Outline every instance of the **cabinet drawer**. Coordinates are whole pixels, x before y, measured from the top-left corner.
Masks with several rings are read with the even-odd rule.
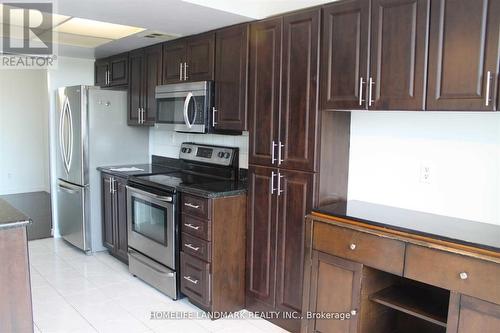
[[[192,236],[186,233],[182,233],[182,251],[205,261],[211,262],[211,243]]]
[[[500,264],[493,263],[444,251],[431,249],[415,245],[407,245],[406,260],[404,276],[416,280],[450,290],[455,291],[499,304],[500,304],[500,285],[499,281],[500,273]]]
[[[183,252],[180,253],[181,265],[181,291],[191,300],[202,305],[207,307],[210,306],[211,301],[210,274],[210,264],[193,257]]]
[[[403,274],[405,247],[404,243],[396,240],[380,237],[346,228],[338,227],[323,223],[315,223],[313,228],[314,236],[313,247],[317,250],[343,258],[364,264],[368,266],[399,275]]]
[[[203,198],[190,195],[186,194],[182,194],[181,207],[182,213],[187,214],[205,219],[211,219],[210,199]]]
[[[211,221],[207,220],[203,220],[198,218],[193,217],[189,215],[182,214],[182,224],[181,226],[182,232],[192,235],[205,240],[210,241],[211,239]]]

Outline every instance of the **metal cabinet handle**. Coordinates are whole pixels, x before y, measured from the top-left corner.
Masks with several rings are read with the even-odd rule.
[[[349,247],[350,249],[351,250],[355,250],[356,248],[356,244],[352,243],[352,245],[351,243]]]
[[[198,284],[198,280],[194,280],[189,276],[184,276],[183,278],[188,281],[194,284]]]
[[[350,314],[353,316],[357,315],[357,310],[351,310]]]
[[[140,110],[140,124],[143,124],[143,108],[142,107],[138,110]]]
[[[112,187],[111,185],[112,190],[111,193],[113,194],[117,192],[116,185],[116,180],[114,177],[111,179],[111,183]]]
[[[184,203],[184,205],[191,208],[197,209],[201,206],[198,205],[195,205],[191,203]]]
[[[188,69],[188,65],[185,61],[184,64],[184,80],[188,80],[187,69]]]
[[[282,192],[283,194],[284,190],[281,190],[281,178],[285,178],[284,177],[279,171],[278,173],[278,184],[277,193],[278,197]]]
[[[370,77],[369,80],[369,88],[368,105],[371,107],[374,101],[373,98],[373,87],[375,84],[372,77]]]
[[[459,276],[461,280],[465,280],[468,279],[468,274],[465,272],[461,272],[459,275]]]
[[[284,148],[284,145],[280,142],[282,141],[279,141],[278,150],[278,165],[281,165],[284,160],[282,158],[282,148]]]
[[[138,124],[142,123],[141,122],[141,111],[139,107],[137,109],[138,116],[137,121]]]
[[[359,90],[359,106],[363,106],[362,105],[365,100],[363,98],[363,86],[365,83],[365,82],[362,76],[360,79]]]
[[[275,153],[275,148],[277,145],[274,140],[271,143],[271,161],[272,163],[270,164],[274,164],[276,162]]]
[[[183,65],[184,64],[180,63],[179,79],[181,82],[183,79]]]
[[[271,177],[271,182],[270,187],[271,185],[271,195],[275,193],[273,192],[278,189],[276,189],[274,187],[274,177],[278,174],[276,173],[273,171],[272,170]]]
[[[185,246],[186,247],[190,249],[195,251],[199,251],[200,247],[195,247],[191,244],[184,244]]]
[[[491,71],[488,71],[486,81],[487,79],[486,85],[486,89],[485,106],[489,106],[490,100],[490,96],[491,80],[492,74],[491,76]]]
[[[218,111],[214,106],[212,109],[212,125],[214,128],[217,124],[216,119],[216,114]]]
[[[184,223],[185,226],[192,229],[197,230],[199,230],[200,227],[199,226],[195,226],[189,223]]]

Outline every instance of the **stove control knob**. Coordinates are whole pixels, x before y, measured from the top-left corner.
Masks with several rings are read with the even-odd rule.
[[[190,148],[186,148],[186,151],[187,153],[191,153],[192,149]]]
[[[182,153],[186,153],[187,149],[188,148],[182,148],[181,151]]]
[[[224,156],[224,152],[220,151],[217,155],[219,158],[223,158]]]
[[[227,151],[224,155],[224,158],[227,159],[230,157],[230,153],[228,152]]]

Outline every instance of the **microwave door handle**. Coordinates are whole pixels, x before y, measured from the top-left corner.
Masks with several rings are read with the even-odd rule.
[[[184,109],[183,111],[184,119],[186,126],[190,129],[192,128],[192,124],[189,121],[188,113],[188,109],[190,101],[193,97],[193,93],[191,92],[189,92],[186,97],[184,104]]]

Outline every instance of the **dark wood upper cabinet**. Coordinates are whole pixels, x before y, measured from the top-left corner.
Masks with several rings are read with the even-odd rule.
[[[206,33],[208,34],[198,35],[187,39],[186,54],[185,81],[197,81],[214,80],[215,43],[215,33]]]
[[[348,313],[352,311],[359,311],[361,294],[362,269],[362,265],[317,251],[313,251],[310,286],[309,305],[308,311],[316,313]],[[312,319],[308,321],[305,332],[332,333],[354,333],[358,332],[359,316],[354,316],[347,320]]]
[[[182,39],[177,41],[166,42],[163,47],[163,84],[198,81],[213,80],[214,76],[215,46],[215,33],[208,33]]]
[[[96,86],[104,87],[108,87],[125,86],[128,84],[128,53],[125,53],[102,59],[97,59],[95,63],[94,81]]]
[[[498,79],[499,47],[500,2],[493,0],[432,0],[429,60],[429,80],[427,110],[488,111],[495,110]]]
[[[275,307],[275,284],[276,240],[277,196],[270,191],[273,186],[275,170],[270,168],[249,166],[248,183],[247,226],[247,261],[246,265],[247,269],[247,302],[250,307],[254,306],[258,308],[263,305],[269,308]]]
[[[334,3],[323,8],[323,29],[320,80],[321,84],[321,109],[342,110],[366,109],[364,92],[368,78],[368,56],[370,0],[354,0]]]
[[[128,264],[128,250],[127,227],[127,203],[126,190],[127,180],[123,178],[118,177],[101,172],[102,228],[103,243],[112,255]]]
[[[369,109],[380,110],[425,110],[425,90],[426,84],[429,19],[429,0],[372,0],[371,55],[371,69],[367,84],[367,96]]]
[[[162,80],[163,84],[176,83],[183,81],[183,67],[186,60],[186,43],[183,41],[166,42],[163,47],[163,76]]]
[[[276,268],[276,307],[281,311],[297,312],[302,313],[302,292],[304,265],[304,251],[305,229],[304,217],[306,216],[312,207],[314,195],[313,190],[315,175],[310,173],[280,170],[278,175],[280,184],[279,188],[281,192],[278,197],[277,239]],[[290,331],[298,331],[300,327],[300,320],[295,321],[291,320],[288,323]]]
[[[215,97],[214,126],[215,130],[245,131],[247,127],[247,86],[249,37],[248,32],[249,26],[244,24],[217,31],[216,34]]]
[[[129,103],[128,124],[135,126],[150,126],[154,125],[156,118],[156,113],[157,109],[156,105],[155,90],[156,86],[161,84],[162,62],[162,45],[154,45],[149,47],[130,52],[129,61],[129,71],[130,73],[128,90],[129,92]]]
[[[280,168],[309,171],[316,171],[317,131],[318,115],[317,100],[318,90],[320,10],[316,9],[288,15],[283,18],[282,59],[282,78],[280,122],[278,156],[281,160],[277,162]]]
[[[276,18],[251,24],[250,39],[249,76],[248,101],[249,123],[249,163],[267,166],[272,166],[276,164],[276,145],[278,145],[279,121],[280,93],[281,53],[281,42],[282,18]]]

